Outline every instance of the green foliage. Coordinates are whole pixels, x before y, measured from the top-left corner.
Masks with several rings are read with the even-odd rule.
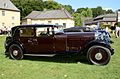
[[[81,14],[79,13],[74,13],[73,15],[75,23],[75,26],[81,26],[82,25]]]
[[[72,7],[73,6],[67,5],[63,5],[64,8],[71,14],[75,13],[74,12],[74,11]]]
[[[92,11],[89,7],[87,10],[87,17],[93,17],[92,12]]]
[[[99,6],[96,8],[78,8],[75,13],[74,10],[71,5],[63,5],[59,3],[55,2],[57,1],[51,0],[43,0],[45,1],[41,0],[11,0],[16,6],[16,8],[17,6],[19,10],[20,8],[21,14],[21,19],[28,15],[30,13],[34,10],[38,11],[42,11],[47,9],[48,10],[55,10],[64,8],[70,13],[73,15],[75,22],[75,26],[81,26],[83,21],[85,20],[83,18],[89,17],[90,18],[98,16],[104,14],[109,13],[113,13],[113,11],[111,10],[106,10],[108,11],[103,10],[101,6]]]
[[[92,8],[93,16],[93,17],[97,17],[98,16],[104,14],[104,9],[103,11],[102,7],[98,6],[97,8]]]
[[[61,5],[58,3],[54,1],[44,1],[44,3],[43,4],[45,9],[53,10],[60,9],[61,9]]]
[[[82,26],[82,24],[84,20],[84,19],[90,17],[88,18],[92,18],[92,10],[89,8],[78,8],[76,12],[74,14],[75,26]]]
[[[28,15],[28,14],[34,10],[42,11],[43,9],[43,1],[41,0],[11,0],[16,6],[19,10],[20,8],[21,14],[21,18],[23,18]]]
[[[92,11],[93,15],[92,13],[93,17],[96,17],[100,15],[107,14],[114,13],[111,9],[107,10],[107,11],[102,9],[102,8],[103,7],[99,6],[96,8],[92,8]]]
[[[87,17],[88,16],[87,11],[82,11],[81,14],[83,17]]]
[[[100,15],[107,14],[114,13],[111,9],[107,10],[107,11],[102,9],[102,8],[103,7],[99,6],[95,8],[90,8],[92,9],[88,8],[78,8],[76,11],[76,13],[82,13],[82,11],[85,16],[86,16],[86,12],[83,12],[83,11],[87,11],[87,9],[89,13],[87,13],[87,15],[89,15],[91,17],[96,17]]]
[[[120,22],[118,22],[117,25],[118,26],[120,27]]]
[[[110,14],[115,13],[110,9],[106,11],[106,14]]]
[[[86,11],[87,8],[78,8],[76,11],[76,13],[82,13],[82,11]]]

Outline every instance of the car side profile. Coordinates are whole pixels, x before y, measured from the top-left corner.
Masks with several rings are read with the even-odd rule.
[[[98,65],[105,65],[109,63],[112,54],[113,56],[114,52],[113,48],[111,48],[110,44],[99,38],[98,39],[95,32],[65,32],[62,30],[62,26],[54,25],[19,25],[21,26],[16,26],[11,29],[11,35],[7,37],[6,36],[5,47],[6,51],[5,52],[6,55],[13,59],[18,60],[22,59],[25,56],[49,56],[51,57],[60,54],[64,54],[72,52],[77,54],[80,55],[85,55],[89,61],[90,63]]]

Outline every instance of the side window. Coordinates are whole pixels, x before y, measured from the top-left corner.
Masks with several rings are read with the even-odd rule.
[[[66,23],[62,23],[64,24],[62,25],[66,27]]]
[[[50,27],[43,27],[45,28],[40,27],[36,27],[36,35],[37,37],[46,36],[52,35],[52,28]]]
[[[20,28],[20,37],[33,37],[34,35],[34,28],[32,27],[23,27],[25,28]]]
[[[63,34],[64,33],[63,28],[64,27],[56,27],[58,28],[54,28],[54,33],[57,34]]]

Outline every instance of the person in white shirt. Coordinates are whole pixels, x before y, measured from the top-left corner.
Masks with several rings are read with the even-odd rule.
[[[118,38],[120,33],[119,34],[120,30],[120,26],[119,28],[116,24],[115,26],[116,27],[115,30],[115,34],[116,38]]]

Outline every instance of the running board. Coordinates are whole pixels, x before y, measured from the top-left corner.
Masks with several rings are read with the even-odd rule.
[[[57,54],[23,54],[26,56],[41,56],[48,57],[52,57],[56,55]]]

